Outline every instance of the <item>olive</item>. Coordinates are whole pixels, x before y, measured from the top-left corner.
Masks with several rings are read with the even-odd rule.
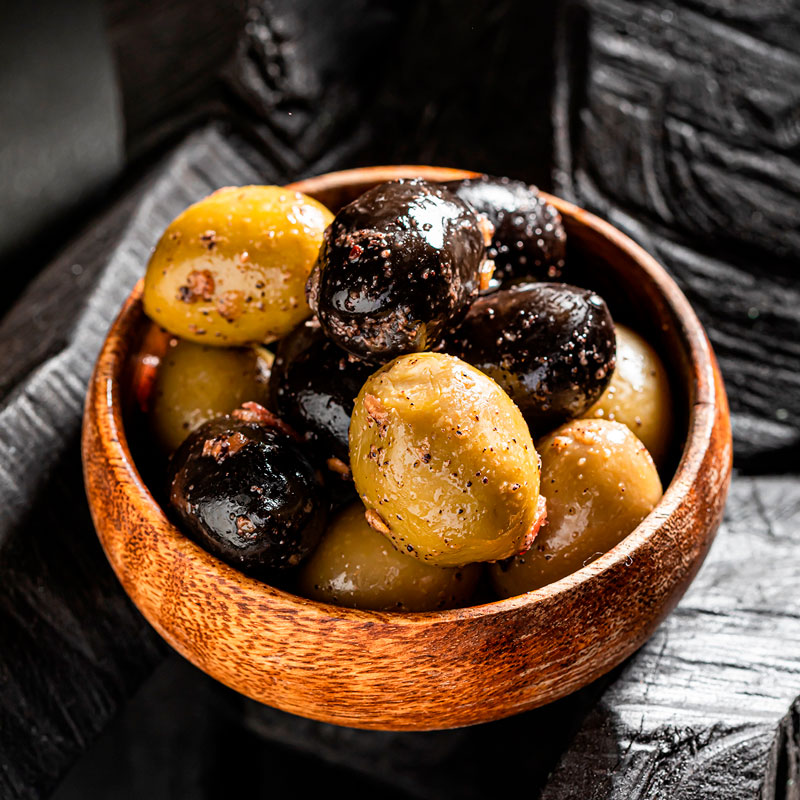
[[[396,547],[427,562],[445,567],[503,558],[526,549],[541,522],[538,458],[525,421],[514,403],[492,379],[459,359],[438,352],[402,355],[370,376],[356,399],[350,430],[350,461],[356,488],[367,509],[366,521],[393,541]]]
[[[615,341],[613,322],[604,300],[592,291],[558,283],[522,283],[480,298],[473,303],[463,324],[450,335],[444,345],[446,351],[467,361],[496,380],[518,405],[533,431],[543,433],[567,419],[580,416],[598,399],[608,384],[614,367]]]
[[[359,500],[339,513],[326,531],[319,545],[301,568],[299,575],[299,591],[303,596],[316,600],[355,608],[376,610],[427,611],[464,606],[474,591],[482,570],[478,564],[447,568],[425,563],[396,550],[388,539],[371,528],[366,521],[364,507]]]
[[[648,342],[628,327],[616,324],[616,366],[610,382],[602,396],[584,415],[588,418],[595,417],[618,421],[628,426],[646,446],[658,466],[663,465],[673,433],[672,397],[667,372],[659,356]]]
[[[318,259],[307,285],[308,303],[317,314],[325,332],[337,345],[358,357],[382,363],[400,354],[427,350],[437,343],[446,326],[463,316],[471,299],[478,294],[483,273],[485,249],[482,227],[470,208],[442,186],[419,179],[405,179],[377,185],[343,208],[326,231]]]
[[[157,442],[166,453],[174,451],[192,430],[212,418],[229,413],[246,401],[264,402],[268,387],[270,353],[262,348],[227,348],[211,347],[184,340],[173,339],[158,366],[149,411],[150,425]]]
[[[646,448],[626,426],[616,422],[583,419],[569,422],[536,444],[542,460],[542,493],[547,497],[547,523],[526,553],[490,568],[492,582],[500,596],[509,597],[550,584],[574,572],[611,549],[634,529],[649,513],[662,497],[662,488],[656,468]]]
[[[189,436],[173,456],[169,468],[170,502],[188,534],[211,553],[235,567],[257,575],[269,569],[295,566],[315,547],[323,531],[328,508],[325,492],[317,473],[298,444],[275,418],[255,404],[246,404],[261,410],[259,415],[223,416],[207,422]]]
[[[478,213],[482,214],[494,225],[494,233],[487,254],[495,263],[494,280],[500,283],[512,278],[531,277],[540,280],[552,280],[561,276],[565,261],[566,237],[562,220],[558,211],[541,197],[537,188],[516,180],[481,175],[475,178],[449,182],[444,184]]]
[[[321,244],[323,231],[333,215],[318,202],[298,192],[275,186],[224,187],[186,209],[166,228],[148,264],[143,297],[145,311],[153,320],[177,336],[212,345],[239,345],[272,341],[282,336],[311,314],[304,297],[305,283]]]
[[[273,406],[281,416],[308,440],[333,469],[346,469],[349,462],[348,431],[355,398],[374,368],[354,358],[327,339],[317,321],[312,319],[298,326],[282,340],[277,350],[270,383],[270,392]]]

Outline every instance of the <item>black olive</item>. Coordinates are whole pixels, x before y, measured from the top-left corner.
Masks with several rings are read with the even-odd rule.
[[[355,399],[363,385],[375,368],[354,358],[327,339],[317,320],[310,320],[298,326],[281,341],[277,351],[270,382],[270,393],[272,405],[284,419],[305,437],[330,469],[346,468],[349,462],[348,430]],[[338,458],[339,464],[331,461]]]
[[[517,180],[483,175],[477,178],[449,182],[444,184],[478,213],[485,215],[495,228],[486,256],[495,261],[494,286],[511,279],[527,277],[546,281],[561,277],[565,259],[566,237],[561,217],[557,210],[543,199],[536,188]]]
[[[539,435],[567,419],[580,416],[598,399],[610,381],[615,365],[616,342],[613,321],[604,300],[592,291],[560,283],[522,283],[480,298],[473,303],[463,324],[449,336],[444,345],[445,351],[463,359],[490,375],[505,389],[519,407],[535,435]]]
[[[399,355],[431,349],[439,340],[446,327],[460,319],[479,290],[485,254],[484,238],[479,221],[472,209],[441,185],[418,179],[405,179],[377,185],[341,210],[326,231],[318,260],[307,282],[308,303],[317,314],[325,333],[344,349],[358,357],[381,363]]]
[[[316,471],[295,440],[280,427],[226,416],[213,419],[193,432],[174,454],[170,463],[170,502],[188,534],[211,553],[235,567],[256,575],[263,574],[269,569],[295,566],[315,547],[323,531],[328,509],[327,497]]]

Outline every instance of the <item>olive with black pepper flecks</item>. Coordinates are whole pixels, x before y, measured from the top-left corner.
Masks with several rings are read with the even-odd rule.
[[[493,283],[498,286],[509,279],[530,277],[539,280],[552,280],[561,276],[565,262],[566,236],[561,216],[555,207],[543,199],[536,188],[518,180],[481,175],[475,178],[448,182],[444,184],[478,213],[485,215],[495,230],[486,255],[496,263]]]
[[[592,291],[560,283],[522,283],[480,298],[473,303],[463,324],[449,335],[443,346],[446,351],[461,358],[494,378],[512,398],[522,412],[535,435],[543,433],[568,419],[580,416],[599,398],[610,381],[615,365],[615,333],[612,319],[604,300]]]
[[[654,348],[636,332],[623,325],[616,324],[616,366],[610,383],[600,398],[584,415],[588,418],[601,418],[619,422],[628,426],[648,449],[656,465],[663,466],[671,444],[674,426],[673,399],[667,370]]]
[[[360,358],[380,363],[399,355],[429,349],[438,342],[446,327],[461,318],[483,283],[487,286],[492,264],[485,260],[484,227],[470,208],[441,185],[418,179],[404,179],[377,185],[343,208],[326,230],[319,257],[307,284],[308,303],[317,314],[325,333],[342,348]]]
[[[338,347],[325,336],[318,322],[312,319],[296,327],[279,345],[270,380],[270,394],[272,405],[282,417],[305,437],[329,468],[336,472],[348,471],[349,459],[348,431],[355,398],[374,368],[363,361],[356,359]]]
[[[319,545],[301,568],[298,578],[299,593],[308,598],[354,608],[393,611],[430,611],[463,606],[467,604],[482,573],[482,564],[469,564],[463,567],[442,568],[425,562],[396,549],[390,540],[369,526],[362,503],[357,500],[337,515],[326,531]]]
[[[174,451],[192,430],[204,422],[232,411],[244,401],[264,402],[268,392],[268,383],[272,354],[263,347],[239,348],[210,347],[182,339],[173,339],[158,366],[148,415],[150,426],[160,447],[168,454]]]
[[[256,404],[250,403],[244,413],[216,418],[204,424],[186,439],[170,461],[170,505],[177,513],[187,534],[215,556],[244,571],[258,575],[270,569],[295,566],[315,547],[324,529],[328,508],[328,501],[318,474],[296,441],[281,422]]]
[[[395,547],[427,563],[447,567],[504,558],[528,549],[545,517],[544,501],[539,494],[539,462],[529,431],[519,409],[493,379],[459,359],[442,353],[426,353],[402,355],[369,377],[356,400],[350,428],[350,453],[354,482],[366,510],[365,518],[371,527],[391,539]]]
[[[500,597],[511,597],[550,584],[585,566],[612,548],[633,530],[651,512],[662,496],[662,486],[652,458],[640,440],[623,424],[599,419],[572,420],[536,443],[542,462],[542,491],[547,497],[548,522],[527,553],[490,567],[491,580]]]
[[[223,187],[183,211],[164,231],[148,263],[143,290],[143,307],[149,317],[176,336],[212,346],[233,346],[268,343],[281,337],[311,313],[303,295],[307,278],[319,251],[324,230],[334,216],[312,197],[278,186]]]

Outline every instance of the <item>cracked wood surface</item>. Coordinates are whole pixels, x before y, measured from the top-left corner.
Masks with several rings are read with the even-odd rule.
[[[560,20],[555,98],[557,192],[601,214],[632,235],[669,268],[701,316],[717,353],[729,390],[738,464],[763,471],[795,469],[800,437],[800,288],[797,265],[800,260],[800,127],[798,123],[800,60],[796,47],[800,13],[797,3],[769,0],[755,4],[712,0],[637,2],[630,0],[581,0],[565,2]]]

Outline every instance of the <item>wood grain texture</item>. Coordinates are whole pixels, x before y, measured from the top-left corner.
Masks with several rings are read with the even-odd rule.
[[[554,197],[573,244],[621,288],[623,297],[653,321],[674,372],[686,425],[686,447],[674,479],[651,515],[614,550],[561,582],[524,596],[477,607],[429,614],[402,615],[337,608],[294,597],[244,575],[218,561],[185,537],[170,523],[138,476],[125,436],[126,371],[148,326],[141,307],[141,283],[127,300],[102,349],[90,385],[83,425],[84,470],[90,506],[103,546],[124,588],[151,623],[177,650],[214,677],[250,697],[294,713],[354,727],[419,730],[460,726],[503,717],[565,696],[602,675],[641,645],[676,603],[703,561],[720,518],[730,476],[731,446],[726,397],[710,346],[686,299],[654,260],[610,225]],[[332,204],[397,172],[369,170],[329,175],[292,185]],[[406,174],[449,179],[453,172],[411,166]]]
[[[561,10],[555,107],[558,191],[623,228],[665,264],[687,294],[709,332],[729,388],[738,465],[755,470],[794,469],[800,440],[800,294],[796,270],[800,255],[800,127],[797,114],[800,65],[796,45],[800,14],[796,4],[773,0],[753,4],[715,0],[636,2],[629,0],[569,0]]]

